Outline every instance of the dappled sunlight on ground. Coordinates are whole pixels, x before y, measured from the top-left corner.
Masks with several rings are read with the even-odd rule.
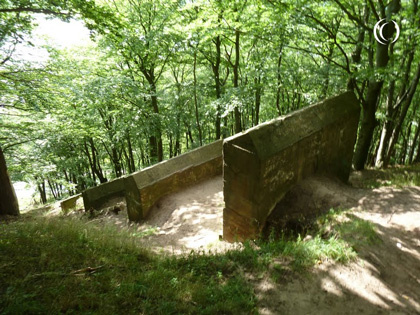
[[[326,260],[321,261],[307,274],[290,271],[288,257],[274,258],[281,267],[281,276],[273,278],[268,272],[257,275],[250,275],[248,280],[252,285],[258,300],[258,310],[262,314],[420,314],[420,187],[408,187],[404,188],[384,187],[371,189],[357,188],[324,179],[319,182],[311,181],[308,185],[319,185],[312,188],[319,193],[310,197],[322,196],[321,206],[330,202],[342,209],[351,209],[345,220],[359,220],[372,222],[379,240],[375,244],[356,245],[359,258],[355,261],[345,265]],[[108,211],[90,219],[86,224],[98,224],[99,229],[106,223],[131,232],[136,237],[136,242],[157,252],[180,254],[188,253],[192,250],[220,252],[235,248],[241,248],[241,244],[231,244],[221,241],[223,212],[223,177],[218,176],[161,199],[151,210],[149,216],[141,223],[128,222],[126,210],[123,205],[119,211]],[[54,216],[60,214],[59,203],[52,206],[32,210],[45,216]],[[80,210],[74,213],[79,216],[87,216]]]
[[[156,234],[145,237],[140,241],[155,250],[160,251],[168,251],[178,253],[185,252],[191,250],[204,250],[221,251],[238,246],[218,240],[222,233],[222,228],[223,210],[224,204],[222,187],[223,183],[221,175],[214,178],[200,183],[181,192],[170,195],[163,198],[150,210],[150,214],[142,226],[144,230],[155,227],[156,229]]]
[[[358,247],[359,260],[346,265],[324,261],[313,268],[309,275],[302,275],[296,274],[281,281],[276,281],[269,279],[254,281],[257,295],[260,301],[260,314],[267,314],[358,314],[420,314],[420,187],[401,188],[383,187],[375,189],[361,189],[350,187],[338,186],[331,188],[338,195],[351,195],[354,201],[343,200],[342,207],[352,209],[350,214],[356,218],[369,221],[373,223],[380,239],[378,243]]]
[[[128,222],[125,206],[124,204],[119,212],[108,211],[106,207],[118,204],[121,200],[112,200],[107,203],[103,211],[107,215],[100,215],[88,222],[92,224],[111,224],[123,229],[127,229],[139,237],[139,243],[157,252],[165,252],[175,254],[183,254],[192,250],[222,252],[229,249],[241,247],[239,243],[231,244],[219,239],[222,235],[224,202],[223,195],[223,180],[220,175],[211,179],[203,181],[180,192],[172,194],[162,198],[150,209],[148,217],[141,223]]]

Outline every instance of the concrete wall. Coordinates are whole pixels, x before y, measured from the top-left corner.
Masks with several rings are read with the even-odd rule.
[[[224,239],[229,241],[249,239],[257,237],[261,231],[270,212],[292,186],[302,179],[316,173],[322,173],[334,175],[342,180],[347,181],[351,168],[353,149],[355,143],[360,109],[357,99],[352,92],[347,92],[338,96],[300,110],[283,117],[264,123],[245,132],[226,139],[223,146],[224,172],[224,189],[225,207],[223,217],[223,229]]]
[[[76,204],[78,200],[82,195],[81,194],[77,194],[75,195],[65,199],[60,202],[60,206],[63,212],[66,212],[76,207]]]
[[[125,197],[124,177],[121,177],[88,189],[82,192],[84,207],[86,211],[93,209],[97,210],[103,207],[106,202],[113,198],[120,197]]]
[[[128,216],[131,221],[139,221],[146,217],[151,207],[161,198],[166,195],[180,190],[199,181],[218,175],[222,174],[222,139],[211,144],[206,145],[168,160],[159,163],[144,169],[140,171],[87,190],[83,193],[83,197],[86,211],[91,208],[98,209],[108,200],[115,197],[122,197],[126,198]]]

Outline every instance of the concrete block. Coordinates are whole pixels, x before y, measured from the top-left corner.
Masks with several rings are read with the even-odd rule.
[[[224,193],[225,199],[224,222],[224,239],[229,241],[242,240],[258,237],[270,212],[282,198],[288,190],[301,180],[313,174],[323,173],[336,176],[343,181],[347,181],[351,168],[353,149],[355,143],[360,111],[360,106],[355,96],[351,91],[340,95],[254,127],[243,133],[235,135],[225,140],[223,147],[224,167]]]

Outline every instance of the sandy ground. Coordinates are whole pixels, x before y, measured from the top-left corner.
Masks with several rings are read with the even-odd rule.
[[[382,241],[378,244],[360,249],[358,261],[345,265],[329,262],[318,265],[307,275],[295,275],[276,283],[269,279],[253,281],[259,301],[259,310],[261,314],[420,314],[420,187],[411,187],[400,189],[385,187],[374,189],[359,189],[332,182],[320,184],[323,197],[329,197],[335,202],[342,200],[341,206],[352,209],[352,214],[362,219],[371,221],[375,226]]]
[[[222,236],[224,199],[223,198],[223,181],[221,176],[217,176],[211,179],[199,183],[180,192],[163,197],[150,211],[145,221],[139,224],[128,222],[125,208],[117,214],[109,210],[108,215],[92,220],[101,224],[105,222],[116,224],[122,228],[126,228],[145,235],[140,239],[141,243],[156,252],[162,252],[174,254],[188,253],[192,250],[199,251],[223,252],[230,249],[241,247],[240,243],[232,244],[219,240]],[[107,203],[104,208],[122,201],[116,199]]]
[[[358,261],[346,265],[325,261],[315,267],[307,274],[293,274],[274,282],[271,278],[255,279],[248,279],[253,285],[259,301],[259,313],[267,314],[420,314],[420,187],[410,187],[401,189],[386,187],[375,189],[365,189],[353,187],[325,179],[306,182],[306,189],[312,192],[304,198],[295,198],[297,206],[308,206],[308,197],[314,206],[335,207],[340,206],[347,209],[352,209],[352,214],[362,219],[371,221],[375,226],[382,241],[378,244],[360,249]],[[129,224],[131,229],[150,235],[140,239],[142,243],[158,252],[185,253],[192,250],[221,251],[241,245],[229,244],[219,240],[222,230],[223,196],[221,177],[216,177],[164,198],[151,211],[151,215],[141,224]],[[106,220],[126,228],[127,224],[126,214],[122,210],[118,215],[112,214],[95,220]]]
[[[174,253],[184,253],[193,250],[216,251],[220,252],[240,246],[239,244],[231,244],[218,240],[222,237],[223,219],[223,209],[224,205],[223,194],[223,181],[221,176],[217,176],[212,179],[202,182],[197,185],[188,188],[180,192],[162,198],[155,207],[150,210],[150,214],[140,230],[156,229],[156,234],[143,238],[142,242],[156,251],[168,251]]]

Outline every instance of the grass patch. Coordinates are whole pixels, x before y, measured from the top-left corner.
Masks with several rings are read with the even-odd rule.
[[[399,188],[414,186],[420,186],[420,164],[414,164],[416,165],[404,166],[396,166],[385,169],[368,169],[361,172],[356,176],[351,176],[354,180],[354,184],[359,187],[368,188],[377,188],[387,186],[391,186]]]
[[[255,309],[255,299],[251,287],[245,283],[244,277],[233,268],[228,255],[220,259],[215,255],[205,255],[194,253],[185,257],[158,256],[139,247],[136,242],[137,235],[108,226],[100,228],[81,220],[62,217],[32,217],[0,226],[0,314],[13,314],[88,313],[97,314],[136,313],[158,314],[193,313],[211,314],[218,313],[249,313]]]
[[[381,240],[377,233],[375,225],[371,222],[359,218],[350,212],[346,211],[331,209],[328,213],[318,218],[313,229],[315,230],[317,234],[325,238],[332,238],[345,241],[349,245],[356,251],[360,251],[361,247],[378,244]]]
[[[300,236],[245,243],[243,249],[229,251],[222,254],[195,252],[181,256],[155,255],[138,245],[140,235],[108,225],[101,227],[87,223],[86,218],[80,219],[65,216],[47,217],[44,210],[37,214],[22,215],[21,219],[0,225],[0,314],[86,313],[91,314],[139,313],[152,314],[246,314],[255,313],[257,300],[248,276],[271,273],[272,278],[277,278],[286,272],[299,272],[325,259],[347,262],[356,257],[355,244],[367,242],[375,236],[368,237],[369,227],[357,220],[338,223],[338,214],[333,212],[321,219],[322,223],[312,238],[304,239]],[[367,238],[359,238],[352,243],[349,236],[361,233]],[[328,225],[334,226],[327,234]]]

